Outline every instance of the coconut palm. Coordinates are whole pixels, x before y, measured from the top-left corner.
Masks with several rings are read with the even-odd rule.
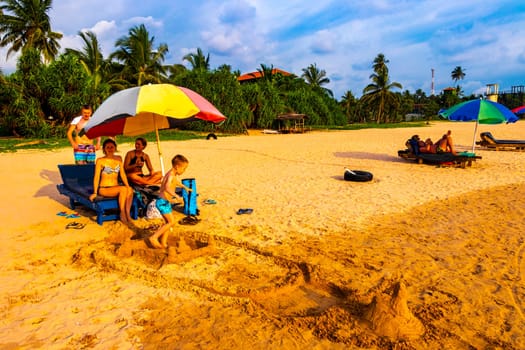
[[[62,38],[63,34],[52,31],[48,13],[51,8],[52,0],[3,0],[0,9],[0,47],[10,46],[7,52],[7,59],[12,54],[27,48],[35,48],[40,52],[46,62],[52,61],[57,54],[60,47],[58,40]]]
[[[330,82],[330,78],[326,77],[326,70],[321,70],[317,67],[315,63],[310,65],[306,68],[302,68],[303,74],[300,76],[305,79],[305,81],[313,87],[317,87],[322,89],[326,92],[331,96],[334,94],[328,89],[321,86]]]
[[[373,69],[376,74],[388,74],[388,70],[387,63],[389,63],[389,62],[382,53],[379,53],[374,60],[373,65]]]
[[[187,70],[185,66],[181,64],[171,64],[173,65],[168,65],[164,66],[164,70],[165,70],[167,76],[166,77],[167,81],[172,81],[178,76],[185,72]]]
[[[90,31],[78,33],[84,43],[82,50],[78,50],[66,48],[66,53],[77,57],[80,63],[89,77],[90,94],[89,103],[96,107],[111,94],[112,90],[120,90],[126,86],[127,82],[120,79],[116,73],[114,75],[110,62],[104,58],[96,34]]]
[[[124,65],[123,76],[131,82],[139,86],[148,83],[160,83],[165,72],[163,62],[168,51],[168,46],[162,42],[155,50],[154,45],[154,37],[150,37],[150,35],[144,24],[130,28],[127,36],[123,36],[116,41],[115,45],[118,49],[110,55],[110,59],[116,60]]]
[[[184,56],[182,60],[188,61],[192,67],[192,70],[199,70],[208,71],[210,67],[209,60],[210,60],[210,56],[209,54],[205,56],[204,57],[203,51],[199,48],[197,48],[197,52],[195,53],[190,53]]]
[[[383,54],[379,54],[374,61],[374,67],[375,73],[370,76],[372,83],[365,87],[363,91],[362,101],[370,106],[370,108],[376,111],[376,122],[381,123],[382,121],[389,122],[388,118],[384,118],[385,110],[390,109],[398,105],[399,99],[397,95],[390,90],[396,88],[402,89],[402,85],[397,82],[390,82],[388,71],[388,67],[386,65],[389,61],[385,59]]]
[[[451,77],[454,81],[456,84],[459,80],[463,80],[466,74],[465,73],[461,66],[456,66],[452,72],[451,73]]]

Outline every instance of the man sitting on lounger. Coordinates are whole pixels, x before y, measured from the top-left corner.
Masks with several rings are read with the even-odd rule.
[[[440,140],[435,143],[429,138],[424,142],[420,141],[419,146],[421,153],[432,153],[436,154],[447,153],[452,153],[453,155],[457,155],[456,151],[453,144],[450,129],[448,132],[441,137]]]

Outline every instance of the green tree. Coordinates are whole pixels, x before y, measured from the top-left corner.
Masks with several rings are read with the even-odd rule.
[[[197,52],[195,53],[189,53],[183,57],[183,60],[187,61],[191,64],[192,70],[196,70],[209,71],[210,67],[209,60],[210,60],[210,56],[209,54],[205,56],[200,48],[197,48]]]
[[[402,85],[397,82],[390,82],[387,64],[389,61],[385,59],[384,54],[379,54],[374,60],[374,73],[370,77],[372,83],[366,86],[363,91],[362,101],[375,111],[375,119],[377,123],[386,122],[391,121],[385,111],[390,110],[395,110],[399,103],[399,97],[391,91],[394,88],[402,89]]]
[[[457,85],[456,88],[456,92],[459,97],[463,95],[463,92],[459,84],[457,84],[459,80],[463,80],[466,74],[465,75],[464,69],[460,66],[456,66],[452,72],[451,73],[451,77]]]
[[[168,51],[168,46],[162,43],[156,48],[154,48],[154,37],[150,37],[150,35],[144,24],[130,28],[127,36],[124,36],[118,39],[115,44],[118,49],[109,56],[110,60],[114,59],[123,64],[123,77],[131,83],[139,86],[149,83],[160,83],[165,73],[163,62]]]
[[[347,123],[359,122],[359,119],[356,119],[356,113],[355,113],[357,105],[358,105],[358,101],[350,90],[349,90],[345,92],[341,98],[340,104],[343,111],[347,119]]]
[[[48,13],[52,6],[52,0],[3,0],[0,9],[0,47],[10,46],[7,52],[7,57],[16,52],[29,48],[35,48],[41,53],[45,61],[49,62],[53,60],[57,54],[60,47],[58,40],[62,38],[63,34],[52,31],[50,20]]]
[[[451,77],[454,81],[457,85],[457,83],[459,80],[463,80],[466,74],[465,75],[464,69],[460,66],[456,66],[452,72],[451,73]]]
[[[84,69],[88,77],[87,85],[89,86],[89,96],[85,102],[95,107],[99,106],[111,93],[111,86],[119,88],[123,82],[117,79],[112,79],[109,62],[104,59],[96,34],[90,31],[77,33],[83,41],[83,45],[82,50],[78,50],[66,48],[66,54],[75,56]]]
[[[322,89],[331,96],[333,96],[332,91],[328,89],[323,87],[323,85],[327,84],[331,81],[326,75],[326,71],[318,68],[315,63],[310,65],[306,68],[302,68],[303,74],[300,76],[305,79],[305,81],[313,87],[316,88]]]
[[[164,66],[164,70],[166,73],[166,80],[171,82],[172,81],[178,76],[182,74],[186,71],[186,67],[184,65],[180,64],[171,64],[173,65],[168,65]]]

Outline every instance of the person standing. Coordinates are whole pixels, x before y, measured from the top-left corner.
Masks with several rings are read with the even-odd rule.
[[[92,114],[92,109],[90,105],[83,105],[81,111],[81,115],[73,119],[67,132],[67,137],[73,148],[75,163],[80,164],[94,163],[96,158],[96,150],[100,150],[100,144],[101,138],[98,136],[96,145],[93,144],[93,140],[90,139],[85,135],[80,136],[79,133],[85,125],[90,119]]]

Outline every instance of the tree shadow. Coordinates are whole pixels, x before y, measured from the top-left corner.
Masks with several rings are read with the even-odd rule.
[[[340,158],[368,159],[383,161],[396,162],[400,163],[405,161],[398,157],[388,154],[382,154],[367,152],[334,152],[334,156]]]

